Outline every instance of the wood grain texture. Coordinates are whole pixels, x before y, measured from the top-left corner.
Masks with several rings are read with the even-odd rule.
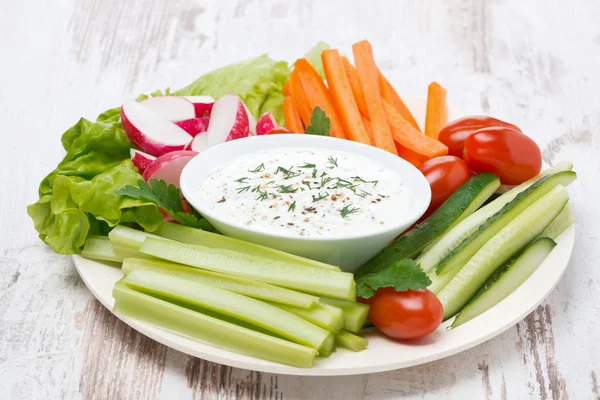
[[[600,179],[600,102],[598,98],[600,58],[600,2],[544,0],[520,1],[458,0],[443,2],[428,0],[379,1],[339,0],[323,2],[312,0],[130,0],[65,0],[58,2],[4,2],[0,7],[0,44],[4,55],[0,70],[4,78],[0,109],[4,125],[0,155],[3,186],[0,243],[0,398],[169,399],[471,399],[600,399],[600,309],[597,299],[600,292],[598,183]],[[475,348],[437,362],[403,370],[354,377],[314,378],[279,376],[231,368],[189,357],[149,340],[118,321],[87,293],[69,258],[56,255],[38,241],[24,207],[35,200],[37,184],[63,155],[58,135],[81,116],[93,117],[101,110],[158,88],[180,88],[203,72],[220,65],[266,52],[277,58],[293,60],[319,40],[325,40],[349,55],[352,42],[366,38],[372,42],[380,68],[404,97],[425,97],[427,84],[434,79],[448,89],[448,104],[469,114],[486,113],[515,122],[541,145],[545,161],[573,160],[580,179],[570,188],[578,222],[575,249],[567,274],[546,301],[516,327]]]

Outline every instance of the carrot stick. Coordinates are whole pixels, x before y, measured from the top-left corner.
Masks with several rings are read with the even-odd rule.
[[[346,57],[342,57],[343,62],[345,71],[347,75],[358,107],[360,112],[364,115],[368,115],[368,112],[364,95],[355,67],[352,65]]]
[[[374,134],[371,123],[370,122],[367,117],[362,114],[361,113],[362,120],[369,137],[371,143],[372,145],[375,141]]]
[[[387,121],[390,127],[395,142],[412,151],[430,158],[448,154],[448,147],[439,141],[424,135],[418,131],[406,120],[398,112],[391,104],[384,102],[384,109],[386,113]]]
[[[364,125],[354,97],[350,83],[346,74],[342,60],[337,50],[324,50],[321,54],[324,70],[330,92],[334,101],[336,110],[342,122],[347,138],[354,141],[366,144],[372,144]]]
[[[446,96],[446,90],[436,82],[432,82],[428,88],[428,93],[426,117],[425,128],[425,134],[430,137],[437,139],[440,131],[447,123]]]
[[[368,114],[374,134],[374,145],[393,154],[397,154],[391,131],[387,121],[380,92],[379,81],[378,77],[379,71],[374,59],[371,44],[364,40],[356,43],[352,46],[358,75],[361,87],[362,87],[367,105]]]
[[[421,130],[409,109],[408,108],[390,83],[380,71],[379,76],[379,80],[381,88],[381,94],[384,100],[393,106],[400,115],[414,127],[417,131],[421,132]]]
[[[304,133],[304,129],[302,121],[297,109],[296,108],[292,96],[286,96],[283,104],[284,110],[285,126],[293,132],[300,133]]]
[[[310,125],[310,119],[312,111],[310,106],[307,101],[304,91],[303,87],[296,72],[297,71],[293,71],[290,76],[288,80],[290,83],[289,87],[292,98],[304,125],[305,126]]]
[[[291,82],[289,78],[288,79],[284,84],[282,87],[282,93],[286,96],[287,96],[291,95],[290,88],[290,86]]]
[[[329,91],[321,78],[312,66],[307,60],[302,58],[297,60],[294,65],[295,67],[294,72],[297,73],[303,88],[307,100],[310,107],[311,111],[317,106],[321,108],[329,119],[331,123],[330,136],[340,138],[345,138],[344,129],[335,107],[334,102]],[[305,120],[305,125],[308,126]]]
[[[396,142],[395,144],[399,156],[412,164],[416,167],[418,167],[424,162],[428,160],[429,158],[413,151],[407,148]]]

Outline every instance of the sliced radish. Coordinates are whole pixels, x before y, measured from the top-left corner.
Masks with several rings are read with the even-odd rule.
[[[185,166],[192,158],[198,154],[196,151],[180,150],[165,154],[156,159],[145,171],[143,175],[144,180],[148,181],[153,178],[163,180],[168,184],[173,184],[179,188],[181,183],[179,183],[181,172]]]
[[[260,116],[256,125],[256,131],[257,135],[263,135],[276,128],[279,128],[275,120],[270,112],[267,112]]]
[[[176,125],[138,102],[133,101],[123,105],[121,109],[121,119],[124,130],[131,142],[140,150],[157,157],[167,153],[183,149],[192,140],[192,136]]]
[[[174,121],[185,120],[196,117],[194,104],[190,101],[181,97],[171,96],[160,96],[146,99],[140,103],[154,112],[159,114],[169,120]]]
[[[213,106],[215,102],[214,98],[210,96],[184,96],[182,97],[193,103],[195,110],[195,117],[209,117],[211,113]]]
[[[183,129],[193,137],[194,137],[200,133],[206,131],[209,123],[209,118],[204,117],[202,118],[193,118],[180,121],[176,121],[175,124]]]
[[[231,140],[247,137],[249,133],[249,121],[245,106],[238,96],[228,93],[215,102],[211,115],[207,132],[208,136],[208,146],[213,146]]]
[[[204,152],[204,151],[210,147],[208,144],[208,133],[206,132],[201,132],[201,133],[194,137],[189,147],[190,150],[200,153]]]
[[[255,118],[246,105],[242,102],[247,113],[249,122],[249,136],[256,136],[257,134],[256,128],[257,122]]]
[[[138,168],[139,172],[143,174],[147,168],[156,158],[156,157],[138,150],[132,148],[130,151],[131,158],[134,165]]]

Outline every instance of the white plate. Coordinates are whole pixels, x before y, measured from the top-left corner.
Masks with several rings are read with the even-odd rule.
[[[386,338],[374,329],[365,330],[365,335],[369,340],[369,345],[366,350],[356,353],[340,348],[331,357],[317,360],[311,369],[296,368],[237,354],[195,341],[132,319],[124,318],[124,322],[141,333],[165,345],[190,355],[214,362],[240,368],[265,372],[291,375],[320,376],[349,375],[380,372],[413,366],[433,361],[464,351],[496,336],[513,326],[538,306],[557,284],[566,270],[574,246],[575,228],[572,226],[556,239],[558,245],[554,248],[546,260],[526,282],[502,302],[487,312],[454,330],[445,330],[451,321],[444,324],[435,332],[421,340],[409,343],[395,342]],[[122,275],[119,269],[109,265],[85,259],[80,256],[72,256],[78,271],[86,285],[98,300],[111,311],[115,302],[112,296],[113,285]],[[422,121],[424,114],[424,101],[409,103],[417,119]],[[450,112],[450,120],[461,116]]]

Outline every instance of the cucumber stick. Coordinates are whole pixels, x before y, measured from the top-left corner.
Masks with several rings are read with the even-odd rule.
[[[123,256],[117,253],[107,237],[103,236],[89,236],[86,241],[82,252],[82,256],[89,259],[114,262],[123,262]]]
[[[239,326],[168,302],[133,290],[121,283],[117,283],[112,291],[116,302],[113,311],[116,315],[137,319],[190,338],[195,339],[216,347],[230,351],[254,357],[297,367],[306,368],[311,367],[317,354],[315,349]]]
[[[140,249],[142,253],[178,263],[222,273],[231,274],[249,279],[272,284],[303,292],[354,301],[356,296],[356,289],[353,274],[295,265],[252,256],[224,249],[213,249],[201,246],[185,244],[173,241],[147,237]]]
[[[367,318],[369,310],[369,305],[362,303],[321,297],[319,301],[324,304],[327,304],[334,307],[339,308],[343,311],[343,328],[348,331],[355,333],[359,332],[362,328]]]
[[[453,329],[467,322],[488,310],[506,298],[533,274],[533,273],[542,263],[557,244],[550,238],[544,237],[535,240],[530,244],[516,257],[510,261],[502,271],[495,273],[479,292],[477,296],[461,310],[452,324]]]
[[[421,259],[421,266],[427,273],[433,283],[427,288],[437,295],[459,271],[462,266],[490,239],[531,205],[559,185],[567,185],[577,178],[575,172],[565,171],[544,177],[519,194],[510,202],[488,218],[454,248],[433,268]],[[430,253],[438,250],[431,248]]]
[[[513,201],[519,195],[532,187],[534,184],[539,185],[541,179],[551,175],[556,175],[552,182],[559,182],[564,186],[570,184],[576,177],[575,173],[571,172],[572,164],[566,162],[562,162],[545,171],[533,180],[528,181],[512,189],[481,208],[469,216],[446,233],[436,242],[422,253],[416,261],[420,265],[423,270],[428,271],[437,266],[450,253],[491,217]],[[551,190],[545,185],[546,190]],[[557,180],[558,177],[563,177]]]
[[[297,307],[270,302],[268,302],[269,304],[296,315],[305,320],[334,333],[340,332],[343,326],[343,311],[339,308],[324,304],[318,303],[310,309],[305,309]]]
[[[123,281],[128,287],[146,294],[206,309],[232,317],[249,323],[294,342],[314,348],[318,350],[330,334],[327,330],[317,326],[291,313],[257,300],[198,282],[194,282],[178,277],[152,271],[137,269],[124,276]]]
[[[468,261],[464,267],[460,268],[458,273],[438,295],[443,307],[445,320],[457,314],[465,304],[469,302],[487,280],[506,261],[543,231],[562,210],[568,201],[568,191],[560,184],[534,203],[516,218],[509,223],[481,247]]]
[[[415,257],[423,249],[439,237],[443,233],[475,211],[493,194],[500,184],[498,177],[489,173],[482,173],[471,178],[457,189],[433,214],[409,231],[398,238],[360,268],[357,273],[357,277],[370,273],[378,272],[403,259]]]
[[[544,230],[537,238],[547,237],[552,239],[556,239],[559,235],[575,222],[575,215],[574,210],[571,203],[567,203],[561,212]]]
[[[335,341],[337,346],[345,348],[355,352],[363,351],[368,345],[368,340],[352,333],[345,331],[343,331],[335,335]]]
[[[177,224],[164,222],[154,233],[159,236],[180,242],[212,248],[217,248],[231,250],[250,255],[288,263],[318,268],[340,271],[339,267],[327,264],[301,257],[267,247],[237,239]]]
[[[126,258],[123,263],[121,270],[125,274],[137,269],[148,270],[158,272],[192,281],[201,283],[257,299],[274,302],[274,304],[285,304],[300,308],[308,309],[318,304],[319,298],[315,296],[264,283],[234,276],[228,275],[161,261],[132,258]]]

